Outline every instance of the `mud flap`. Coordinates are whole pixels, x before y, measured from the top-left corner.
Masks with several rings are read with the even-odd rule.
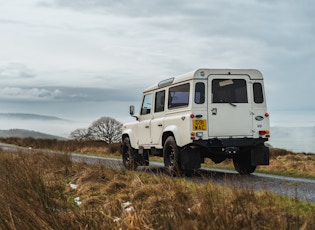
[[[263,165],[269,165],[269,148],[264,145],[260,145],[253,148],[251,150],[251,164],[252,166]]]
[[[198,150],[190,147],[183,148],[180,152],[181,169],[184,170],[190,170],[199,169],[201,166],[201,159],[200,154]]]

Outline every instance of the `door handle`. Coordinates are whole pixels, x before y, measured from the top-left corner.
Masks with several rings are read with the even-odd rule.
[[[159,127],[162,127],[162,124],[158,124]]]
[[[217,113],[217,108],[213,108],[211,109],[212,115],[216,115]]]
[[[149,128],[149,125],[146,125],[145,128]]]

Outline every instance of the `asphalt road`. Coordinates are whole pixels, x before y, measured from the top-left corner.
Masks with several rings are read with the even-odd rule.
[[[250,175],[240,175],[234,171],[209,168],[201,168],[196,174],[186,178],[197,183],[212,183],[227,186],[234,188],[244,188],[251,189],[255,191],[268,191],[277,194],[297,199],[305,200],[309,202],[315,202],[315,180],[309,179],[295,178],[272,175],[261,174],[259,173],[254,173]],[[90,156],[79,154],[71,154],[72,161],[77,162],[84,162],[90,164],[95,164],[122,170],[124,169],[121,159],[105,158],[107,157]],[[150,162],[150,166],[146,167],[140,167],[136,170],[157,174],[162,176],[166,176],[163,165],[162,163],[154,162]],[[22,148],[12,145],[4,144],[0,144],[0,148],[15,151],[29,151],[36,152],[38,151],[43,152],[43,151],[26,148]],[[45,153],[57,153],[48,151]]]

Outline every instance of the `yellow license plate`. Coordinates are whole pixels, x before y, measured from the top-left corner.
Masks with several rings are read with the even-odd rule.
[[[207,121],[205,120],[193,120],[192,126],[193,124],[193,128],[194,132],[196,130],[207,130]]]

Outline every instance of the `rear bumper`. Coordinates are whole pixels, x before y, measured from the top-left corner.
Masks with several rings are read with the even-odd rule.
[[[232,138],[222,139],[214,138],[216,139],[202,140],[194,140],[193,145],[203,148],[207,149],[205,156],[207,156],[214,160],[219,162],[225,159],[226,157],[231,158],[235,157],[237,155],[243,155],[249,154],[250,160],[252,166],[261,165],[269,165],[269,148],[264,145],[264,141],[265,142],[269,140],[266,138]]]
[[[259,146],[264,144],[264,142],[268,141],[268,138],[212,138],[214,139],[202,140],[195,140],[193,141],[193,145],[194,145],[205,148],[217,148],[236,147],[252,147]]]

